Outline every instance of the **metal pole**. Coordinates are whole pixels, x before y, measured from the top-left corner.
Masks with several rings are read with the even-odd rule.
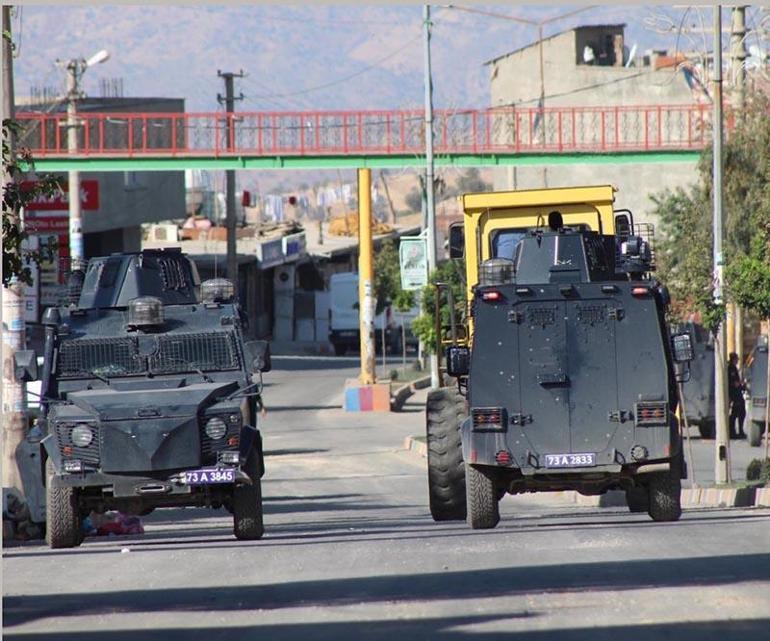
[[[426,204],[428,257],[428,265],[429,273],[434,272],[437,266],[436,231],[434,191],[433,127],[432,84],[430,46],[431,31],[430,12],[430,5],[426,4],[423,9],[424,47],[424,58],[425,128],[426,160]],[[437,389],[440,385],[437,355],[433,353],[430,358],[431,372],[431,386]]]
[[[70,270],[81,269],[85,266],[82,225],[82,217],[80,193],[80,172],[76,170],[68,170],[69,233]],[[66,64],[67,74],[67,95],[68,99],[67,112],[67,132],[68,154],[76,155],[78,148],[78,135],[77,102],[80,98],[79,85],[79,78],[84,68],[84,62],[78,59],[72,59]]]
[[[6,287],[2,288],[2,426],[3,430],[2,453],[2,487],[23,490],[16,454],[17,449],[25,438],[27,421],[24,385],[15,380],[13,362],[15,351],[25,349],[24,288],[21,282],[14,280]],[[2,103],[2,119],[13,119],[15,112],[11,39],[3,37],[2,48],[3,94]],[[2,6],[2,30],[5,35],[11,33],[10,6]],[[15,137],[12,131],[8,131],[9,156],[13,159],[15,152]],[[2,174],[3,193],[6,185],[13,179],[7,174],[4,166]],[[19,219],[17,211],[7,211],[4,204],[3,216]]]
[[[375,301],[374,292],[371,211],[371,169],[358,169],[359,241],[359,298],[361,373],[360,378],[361,384],[368,385],[375,383],[375,343],[374,338],[375,332],[374,323]]]
[[[722,210],[723,206],[722,177],[723,162],[722,155],[723,126],[722,113],[722,62],[721,39],[721,4],[714,7],[713,104],[713,224],[714,303],[718,305],[723,304],[723,227]],[[730,482],[730,460],[728,427],[726,365],[726,338],[725,323],[721,322],[717,331],[714,354],[715,364],[715,393],[716,427],[715,450],[715,480],[718,485]]]
[[[226,170],[226,218],[227,240],[227,277],[233,283],[236,301],[239,293],[238,280],[237,249],[236,236],[235,170]],[[218,76],[224,79],[225,85],[225,96],[218,95],[218,102],[225,102],[226,118],[226,139],[224,147],[228,152],[234,152],[234,129],[233,117],[235,100],[242,99],[242,95],[238,98],[234,97],[234,78],[243,76],[242,72],[238,74],[231,72],[218,72]]]
[[[735,111],[738,118],[743,116],[745,105],[745,84],[746,76],[745,61],[747,54],[745,43],[746,29],[745,16],[746,6],[737,6],[732,9],[731,46],[731,72],[735,93]],[[743,311],[738,304],[732,303],[731,308],[733,319],[733,338],[734,350],[738,355],[741,368],[744,362],[743,335]]]

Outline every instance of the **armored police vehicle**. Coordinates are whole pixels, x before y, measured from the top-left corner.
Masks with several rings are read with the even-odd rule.
[[[677,520],[680,515],[680,480],[686,472],[675,413],[677,402],[674,362],[692,357],[689,334],[671,337],[664,316],[669,300],[667,290],[649,275],[653,260],[647,240],[635,235],[631,212],[613,212],[612,186],[464,195],[465,224],[450,231],[450,254],[465,253],[469,319],[465,330],[455,322],[441,332],[446,349],[446,370],[457,385],[432,392],[427,401],[427,425],[430,509],[435,520],[467,519],[472,528],[493,528],[499,521],[498,502],[505,493],[569,490],[591,495],[617,488],[625,490],[631,511],[647,511],[654,520]]]
[[[194,263],[178,250],[167,249],[90,259],[76,305],[49,309],[44,318],[46,333],[42,388],[47,511],[47,540],[52,548],[78,546],[82,541],[82,516],[111,509],[143,515],[158,507],[185,506],[225,507],[232,512],[235,537],[242,539],[259,539],[263,533],[262,502],[260,482],[264,469],[261,439],[257,426],[262,372],[269,370],[269,352],[264,341],[243,342],[243,320],[229,281],[220,278],[200,284]],[[33,358],[21,372],[28,381],[35,377]]]
[[[747,424],[746,428],[749,444],[753,446],[759,446],[764,435],[767,408],[768,386],[768,347],[767,336],[760,335],[752,352],[747,377],[750,393],[750,401],[747,410]]]
[[[680,326],[677,331],[690,333],[693,350],[693,358],[689,365],[689,372],[682,385],[682,410],[686,414],[688,425],[696,425],[702,439],[713,439],[715,434],[715,387],[714,364],[714,346],[712,334],[700,324],[688,322]]]

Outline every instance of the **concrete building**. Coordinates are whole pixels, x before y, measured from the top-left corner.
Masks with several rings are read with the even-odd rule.
[[[681,59],[675,59],[662,52],[650,52],[645,55],[636,54],[636,46],[628,47],[624,39],[624,24],[582,26],[556,34],[533,44],[488,61],[492,106],[538,107],[543,95],[545,109],[553,107],[589,107],[657,105],[689,105],[706,99],[697,83],[676,68]],[[650,163],[582,165],[577,164],[496,168],[494,172],[495,189],[521,189],[603,183],[610,183],[618,188],[617,205],[634,211],[636,220],[654,222],[649,216],[652,205],[649,194],[693,182],[696,178],[695,162]],[[553,127],[546,114],[542,128]]]

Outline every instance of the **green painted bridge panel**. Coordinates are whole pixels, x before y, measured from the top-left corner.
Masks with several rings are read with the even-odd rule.
[[[38,172],[56,172],[72,170],[87,171],[173,171],[192,169],[212,170],[307,169],[353,168],[390,168],[417,167],[425,164],[425,156],[409,155],[323,155],[319,156],[234,156],[227,157],[201,156],[157,157],[127,157],[123,156],[109,157],[46,158],[35,160],[34,167]],[[514,153],[482,154],[460,153],[435,156],[435,166],[529,166],[591,164],[616,164],[684,162],[697,162],[701,152],[692,150],[656,150],[650,151],[610,152],[602,153],[540,153],[518,154]]]

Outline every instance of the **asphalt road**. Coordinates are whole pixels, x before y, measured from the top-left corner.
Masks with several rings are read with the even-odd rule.
[[[194,509],[158,511],[146,518],[144,536],[87,539],[81,548],[56,552],[32,543],[3,550],[4,638],[55,641],[306,639],[506,639],[538,641],[665,639],[690,640],[765,639],[770,635],[770,510],[690,510],[679,523],[660,524],[622,509],[581,508],[542,494],[506,498],[501,502],[502,523],[493,531],[471,531],[463,523],[433,524],[427,509],[425,460],[401,449],[404,436],[422,432],[423,414],[417,396],[400,415],[346,414],[339,409],[344,379],[355,375],[354,359],[275,358],[266,393],[268,413],[263,426],[268,457],[264,486],[267,534],[261,542],[238,542],[232,536],[228,513]]]

